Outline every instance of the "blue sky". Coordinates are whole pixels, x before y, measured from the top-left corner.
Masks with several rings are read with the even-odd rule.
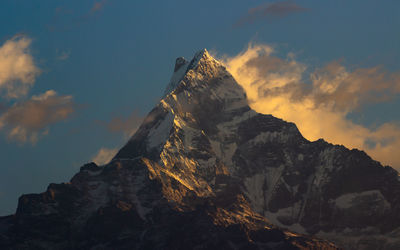
[[[25,51],[32,59],[37,72],[30,81],[29,88],[26,93],[14,98],[5,90],[0,93],[0,116],[6,114],[13,106],[43,100],[52,100],[49,106],[57,102],[60,113],[67,106],[70,112],[57,115],[47,114],[54,118],[39,123],[40,128],[35,127],[38,137],[34,140],[10,137],[12,126],[0,129],[0,155],[2,159],[0,181],[0,215],[14,213],[20,194],[44,191],[48,184],[54,182],[66,182],[78,171],[80,166],[94,158],[101,148],[118,148],[126,142],[130,128],[119,124],[126,121],[134,128],[139,120],[156,104],[170,78],[176,57],[183,56],[190,58],[199,49],[206,48],[219,56],[232,57],[247,48],[249,42],[274,46],[277,56],[284,57],[290,52],[296,54],[296,61],[300,61],[312,68],[321,67],[331,61],[338,60],[348,68],[371,67],[379,65],[387,72],[396,74],[400,69],[400,1],[395,0],[379,1],[366,0],[360,1],[337,0],[333,1],[231,1],[137,1],[119,0],[97,1],[64,1],[44,0],[38,1],[4,0],[0,2],[0,48],[9,41],[16,42],[26,38],[29,43]],[[396,93],[385,102],[367,104],[348,114],[349,119],[366,127],[375,127],[388,122],[399,122],[400,97]],[[3,86],[17,86],[21,78],[3,80]],[[270,7],[277,3],[289,5],[289,9],[279,10]],[[50,90],[55,92],[47,92],[50,97],[42,95]],[[0,69],[0,89],[2,83]]]

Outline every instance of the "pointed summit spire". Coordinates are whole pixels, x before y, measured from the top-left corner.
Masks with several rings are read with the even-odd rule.
[[[199,50],[199,51],[195,53],[194,57],[191,61],[188,67],[188,70],[193,69],[200,63],[200,61],[217,63],[218,61],[211,56],[207,50],[207,49],[203,48],[205,49]]]
[[[183,57],[178,57],[176,60],[174,71],[175,72],[176,72],[184,65],[188,63],[188,61]]]
[[[196,53],[194,57],[195,58],[201,59],[202,58],[212,58],[206,48],[204,48],[202,49],[197,52]]]
[[[193,58],[190,62],[183,57],[178,57],[175,64],[174,71],[169,83],[166,88],[164,92],[164,97],[176,88],[187,73],[187,72],[191,70],[195,70],[201,63],[202,67],[200,68],[216,68],[214,67],[221,64],[210,55],[208,51],[204,48],[196,52]]]

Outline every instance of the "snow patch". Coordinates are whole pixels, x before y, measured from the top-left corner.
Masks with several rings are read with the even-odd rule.
[[[382,204],[384,208],[390,208],[390,203],[387,201],[379,190],[368,190],[370,191],[366,191],[358,193],[351,193],[340,196],[334,200],[335,206],[341,209],[347,209],[363,201],[360,200],[368,199],[370,203],[372,199],[374,203],[380,203]]]
[[[161,144],[165,143],[168,138],[170,134],[171,129],[174,122],[174,115],[171,113],[169,111],[165,118],[154,127],[151,130],[147,138],[147,148],[150,149],[159,147]]]
[[[271,142],[280,143],[287,143],[290,137],[290,134],[286,133],[282,133],[278,132],[274,131],[276,132],[262,132],[254,138],[248,142],[251,143],[254,145],[265,143],[273,143]]]
[[[164,93],[163,98],[173,91],[179,84],[183,78],[187,70],[189,64],[190,63],[186,61],[176,72],[174,72],[171,78],[169,83],[166,88]]]
[[[272,223],[280,227],[285,229],[289,229],[291,231],[302,234],[307,234],[307,232],[305,228],[298,223],[295,223],[291,225],[286,225],[282,223],[279,219],[280,218],[288,218],[294,221],[298,221],[296,219],[300,212],[302,205],[301,201],[295,203],[291,206],[286,208],[279,209],[277,212],[273,213],[269,211],[264,211],[264,216]]]
[[[265,207],[264,206],[265,202],[264,197],[264,189],[263,189],[265,182],[266,176],[265,178],[265,173],[258,173],[260,174],[256,174],[251,177],[247,178],[244,179],[245,191],[246,196],[247,196],[251,203],[254,210],[259,212],[263,211]]]

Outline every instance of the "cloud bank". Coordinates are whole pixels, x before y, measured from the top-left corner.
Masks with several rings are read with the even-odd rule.
[[[4,130],[9,139],[22,143],[28,142],[35,144],[40,136],[47,135],[48,133],[48,127],[52,124],[67,119],[75,110],[75,106],[72,96],[58,96],[54,90],[50,90],[38,96],[32,96],[30,100],[15,103],[15,104],[4,111],[0,116],[0,129]]]
[[[246,91],[250,106],[258,112],[273,115],[296,124],[303,135],[309,140],[316,140],[322,138],[332,143],[344,145],[349,148],[356,148],[364,150],[375,159],[400,169],[400,156],[398,152],[400,145],[400,127],[397,121],[385,123],[376,128],[369,128],[351,121],[347,116],[352,112],[357,112],[367,104],[375,103],[390,100],[400,93],[400,73],[388,73],[382,67],[360,68],[350,70],[336,61],[330,63],[321,68],[311,69],[306,65],[295,60],[293,54],[288,54],[286,58],[280,58],[274,55],[274,49],[267,45],[249,45],[247,49],[235,56],[222,59],[230,72]]]
[[[40,137],[48,134],[48,127],[57,122],[67,119],[75,110],[75,106],[72,96],[60,96],[53,90],[49,90],[40,95],[27,97],[29,90],[34,86],[37,77],[42,72],[35,64],[33,57],[30,53],[31,39],[24,35],[17,35],[6,41],[0,47],[0,93],[12,104],[0,104],[0,130],[6,134],[9,140],[16,141],[21,144],[28,142],[35,144]],[[64,59],[67,56],[63,55]]]
[[[31,43],[31,39],[22,35],[18,35],[7,41],[0,47],[0,91],[4,93],[9,98],[18,98],[27,94],[29,90],[33,85],[37,76],[40,74],[40,70],[35,64],[32,56],[29,50]]]

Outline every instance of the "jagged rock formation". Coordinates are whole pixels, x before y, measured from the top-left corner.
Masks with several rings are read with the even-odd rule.
[[[41,194],[24,195],[20,198],[16,215],[0,218],[0,247],[14,249],[190,249],[334,249],[339,246],[349,249],[400,249],[398,230],[400,225],[399,200],[400,183],[398,173],[390,167],[384,167],[361,151],[348,149],[330,144],[322,140],[311,142],[303,138],[295,125],[274,117],[257,113],[248,106],[245,93],[222,64],[202,50],[189,62],[182,58],[177,59],[173,75],[162,100],[149,114],[139,129],[108,165],[98,166],[93,163],[85,165],[70,183],[50,185],[47,191]],[[336,245],[313,237],[333,240]]]

